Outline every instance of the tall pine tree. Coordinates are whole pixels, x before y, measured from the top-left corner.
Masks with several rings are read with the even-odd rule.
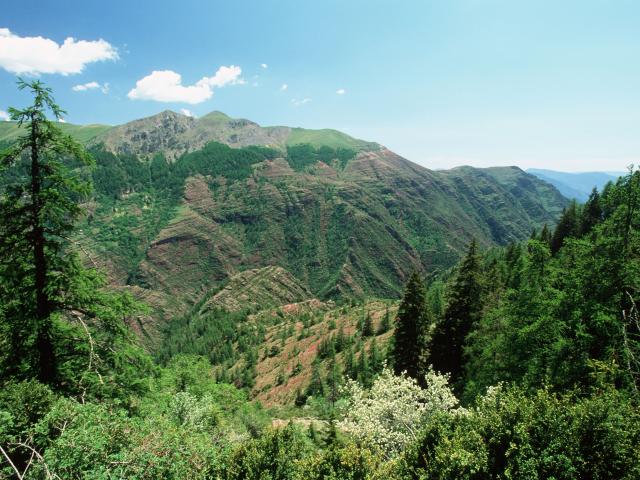
[[[61,310],[63,301],[73,282],[71,277],[76,269],[74,258],[67,255],[68,237],[80,212],[77,199],[90,193],[90,185],[79,177],[68,165],[73,161],[78,166],[91,164],[91,159],[82,146],[61,131],[55,123],[46,117],[49,112],[57,121],[65,113],[54,101],[51,90],[38,81],[28,83],[20,80],[17,87],[29,90],[33,97],[32,105],[21,110],[9,108],[10,117],[25,132],[9,150],[0,154],[0,164],[14,180],[6,188],[1,196],[0,207],[2,222],[0,229],[0,259],[4,286],[6,312],[9,322],[14,322],[12,349],[17,357],[13,367],[23,364],[22,370],[32,371],[43,383],[53,384],[56,378],[58,364],[53,343],[53,316]]]
[[[574,199],[564,211],[557,225],[551,240],[551,252],[555,255],[563,245],[566,238],[575,237],[579,234],[579,226],[578,207]]]
[[[467,335],[479,319],[482,308],[482,293],[480,261],[475,240],[473,240],[469,246],[466,256],[459,268],[448,293],[448,302],[442,319],[437,323],[430,342],[429,359],[435,370],[451,375],[452,382],[458,382],[461,378],[463,371],[463,359],[465,340]]]
[[[421,381],[424,371],[424,361],[428,330],[432,321],[431,316],[427,307],[425,288],[420,276],[414,272],[407,283],[403,299],[400,305],[396,319],[396,325],[393,342],[392,356],[394,369],[397,374],[404,372],[411,377]]]
[[[84,268],[74,249],[73,233],[74,223],[82,212],[79,203],[91,193],[91,184],[86,178],[93,161],[84,148],[61,130],[47,115],[60,120],[65,112],[54,101],[51,90],[38,81],[26,82],[19,80],[18,87],[31,93],[34,103],[23,109],[9,108],[9,115],[23,134],[6,150],[0,154],[0,171],[3,181],[0,191],[0,381],[7,379],[37,378],[43,383],[78,394],[84,399],[87,394],[100,396],[127,395],[122,386],[133,387],[143,369],[147,368],[146,360],[130,342],[126,319],[141,308],[128,294],[113,294],[104,290],[106,279],[97,270]],[[87,338],[86,343],[77,339]]]

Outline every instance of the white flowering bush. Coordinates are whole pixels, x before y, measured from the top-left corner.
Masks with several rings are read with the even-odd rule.
[[[338,424],[342,430],[350,433],[358,440],[376,448],[388,458],[392,458],[402,451],[408,444],[416,440],[419,432],[434,414],[441,412],[458,412],[458,401],[448,385],[448,377],[430,370],[426,375],[426,388],[421,388],[415,380],[404,375],[397,376],[386,367],[373,384],[370,390],[366,390],[354,381],[349,381],[345,387],[349,400],[343,420]]]
[[[169,406],[169,417],[178,425],[183,426],[187,426],[196,430],[205,431],[210,431],[219,425],[220,421],[220,411],[218,407],[210,396],[206,395],[200,398],[187,392],[180,392],[175,394]]]

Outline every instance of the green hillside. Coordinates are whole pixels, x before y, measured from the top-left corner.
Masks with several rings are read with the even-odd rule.
[[[108,131],[111,127],[107,125],[76,125],[65,123],[59,123],[58,126],[64,132],[69,134],[82,143],[88,143],[99,135]],[[15,122],[10,122],[0,122],[0,142],[9,143],[22,134],[21,129]]]

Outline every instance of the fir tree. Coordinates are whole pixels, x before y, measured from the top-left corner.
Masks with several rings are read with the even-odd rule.
[[[356,379],[357,376],[356,369],[354,354],[352,346],[351,345],[347,348],[344,359],[345,369],[345,375],[352,379]]]
[[[377,341],[375,337],[371,341],[369,352],[369,362],[370,368],[373,374],[377,374],[381,372],[383,367],[383,360],[377,345]]]
[[[391,327],[391,323],[390,314],[388,306],[387,305],[385,312],[385,313],[382,318],[378,329],[378,335],[380,335],[386,333]]]
[[[429,360],[436,371],[450,374],[453,382],[459,381],[463,371],[463,355],[466,336],[479,319],[482,307],[481,300],[482,289],[481,285],[480,264],[475,239],[469,246],[468,251],[459,268],[452,284],[449,289],[448,302],[443,318],[437,323],[431,339]]]
[[[334,356],[330,363],[329,369],[327,373],[326,383],[327,389],[327,399],[332,403],[338,400],[339,396],[339,389],[341,382],[342,374]]]
[[[596,188],[594,188],[591,193],[587,201],[583,207],[580,218],[580,235],[585,235],[591,232],[594,226],[601,222],[603,217],[603,212],[600,203],[600,196]]]
[[[397,374],[404,372],[411,377],[418,379],[422,376],[422,359],[424,358],[428,329],[431,323],[431,317],[426,304],[425,288],[421,278],[417,273],[413,273],[406,286],[404,296],[399,308],[397,317],[392,354],[394,369]]]
[[[311,396],[320,397],[324,396],[325,392],[325,387],[320,370],[320,359],[316,356],[312,364],[312,372],[311,381],[307,389],[307,396]]]
[[[116,394],[124,377],[108,376],[108,381],[102,376],[108,368],[119,368],[122,375],[131,375],[124,372],[123,355],[129,355],[128,364],[140,358],[128,340],[125,319],[141,307],[130,296],[104,293],[105,277],[93,269],[85,269],[73,249],[72,235],[75,222],[82,212],[78,202],[88,197],[92,186],[85,178],[94,161],[82,146],[61,130],[46,114],[60,120],[65,112],[55,103],[51,90],[38,81],[26,82],[19,80],[17,88],[29,91],[33,97],[32,106],[22,109],[9,108],[10,116],[24,134],[15,141],[10,148],[0,154],[0,172],[7,181],[0,194],[0,336],[8,340],[0,353],[0,378],[23,378],[36,377],[43,383],[69,390],[78,389],[83,397],[89,388],[102,395]],[[92,351],[89,355],[77,339],[89,336]]]
[[[367,312],[366,316],[365,316],[362,328],[362,336],[365,337],[369,337],[374,335],[374,331],[372,318],[369,312]]]
[[[366,388],[370,387],[372,378],[372,374],[366,350],[363,344],[359,354],[357,370],[357,378],[360,383]]]
[[[549,245],[551,244],[552,236],[551,232],[548,227],[546,223],[545,223],[538,238],[539,238],[540,241]]]
[[[564,211],[557,225],[551,240],[551,252],[555,255],[563,245],[566,238],[575,237],[579,234],[578,208],[575,199]]]

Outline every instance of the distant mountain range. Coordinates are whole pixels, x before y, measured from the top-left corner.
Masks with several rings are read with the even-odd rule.
[[[582,172],[576,173],[530,168],[525,171],[548,182],[557,188],[565,197],[583,202],[587,200],[594,186],[600,191],[609,181],[616,181],[619,176],[624,175],[624,172]]]

